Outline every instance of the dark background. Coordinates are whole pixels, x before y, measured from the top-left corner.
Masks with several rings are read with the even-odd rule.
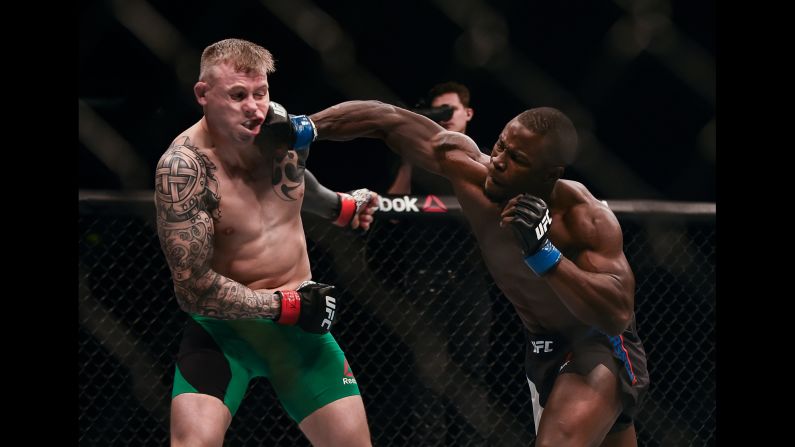
[[[715,1],[469,1],[338,2],[327,0],[276,1],[230,0],[222,2],[200,1],[89,0],[80,3],[79,97],[80,101],[80,189],[152,189],[156,161],[174,137],[199,119],[202,113],[192,94],[202,48],[228,36],[249,39],[269,49],[277,60],[277,72],[270,76],[272,99],[283,104],[291,114],[310,114],[347,99],[377,99],[411,108],[433,83],[454,79],[470,87],[475,114],[468,132],[481,146],[489,149],[506,122],[525,109],[540,106],[558,107],[572,118],[580,131],[581,154],[565,176],[583,182],[600,198],[715,201]],[[345,190],[366,186],[383,193],[392,179],[395,157],[380,141],[361,140],[347,143],[318,142],[313,147],[308,166],[330,189]]]

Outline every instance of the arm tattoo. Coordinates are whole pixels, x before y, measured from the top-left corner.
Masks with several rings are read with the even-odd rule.
[[[300,187],[304,179],[305,162],[308,156],[308,150],[302,151],[300,154],[293,150],[288,150],[285,155],[275,158],[272,179],[272,186],[278,197],[286,201],[294,201],[298,199],[290,194],[299,187]]]
[[[197,147],[192,145],[188,137],[178,144],[179,138],[174,141],[159,161],[156,171],[156,183],[155,187],[158,206],[158,217],[168,220],[183,220],[196,214],[200,209],[204,209],[211,213],[216,219],[220,219],[220,197],[218,193],[218,183],[214,173],[218,169],[206,155],[199,152]]]
[[[176,295],[182,309],[187,312],[223,319],[262,318],[278,318],[281,306],[278,295],[250,289],[213,271],[210,266],[214,248],[213,243],[214,229],[213,218],[220,219],[220,199],[214,164],[185,138],[182,142],[172,144],[159,161],[156,172],[156,184],[157,226],[161,247],[172,272]]]

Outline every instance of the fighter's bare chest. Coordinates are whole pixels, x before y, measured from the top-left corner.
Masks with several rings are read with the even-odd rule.
[[[217,236],[226,236],[259,233],[266,229],[275,227],[282,223],[298,218],[302,204],[305,187],[303,172],[295,176],[296,167],[289,168],[290,164],[279,164],[275,159],[273,164],[252,172],[229,172],[221,167],[216,173],[217,189],[219,197],[217,213],[213,213]]]
[[[219,215],[216,221],[220,223],[236,223],[246,216],[247,217],[295,213],[300,212],[305,186],[303,180],[290,185],[284,182],[275,183],[270,176],[258,179],[243,179],[219,175],[218,181],[219,189]]]

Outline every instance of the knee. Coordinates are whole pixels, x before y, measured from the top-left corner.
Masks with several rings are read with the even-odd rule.
[[[216,397],[195,393],[185,393],[174,398],[172,402],[170,426],[171,446],[221,446],[223,442],[225,433],[231,421],[231,414],[228,408]]]
[[[224,433],[206,426],[199,424],[189,427],[186,425],[171,425],[170,443],[171,447],[185,447],[202,446],[200,447],[222,446],[224,438]]]
[[[577,446],[586,445],[578,440],[576,430],[571,427],[561,425],[556,427],[554,431],[550,430],[546,430],[539,433],[536,438],[535,447],[554,447]]]
[[[340,445],[363,447],[368,447],[372,446],[368,425],[364,420],[353,419],[334,430],[334,437],[341,441]]]
[[[224,438],[223,434],[212,433],[208,430],[189,430],[171,429],[171,447],[208,446],[219,446],[223,444]]]

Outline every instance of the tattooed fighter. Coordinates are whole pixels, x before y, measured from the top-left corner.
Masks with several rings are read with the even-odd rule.
[[[268,377],[284,409],[314,446],[367,446],[371,444],[362,398],[342,350],[329,332],[341,304],[330,293],[334,287],[312,281],[300,211],[303,203],[307,210],[333,220],[336,225],[369,228],[379,197],[364,189],[349,194],[334,193],[321,186],[304,167],[310,145],[316,134],[313,123],[305,116],[288,115],[280,105],[270,101],[268,75],[276,69],[270,51],[244,40],[228,39],[207,46],[201,57],[199,81],[194,86],[195,96],[205,115],[195,124],[180,134],[161,157],[156,172],[157,232],[173,277],[175,294],[180,306],[189,316],[177,358],[171,404],[171,445],[221,446],[226,432],[253,376]]]

